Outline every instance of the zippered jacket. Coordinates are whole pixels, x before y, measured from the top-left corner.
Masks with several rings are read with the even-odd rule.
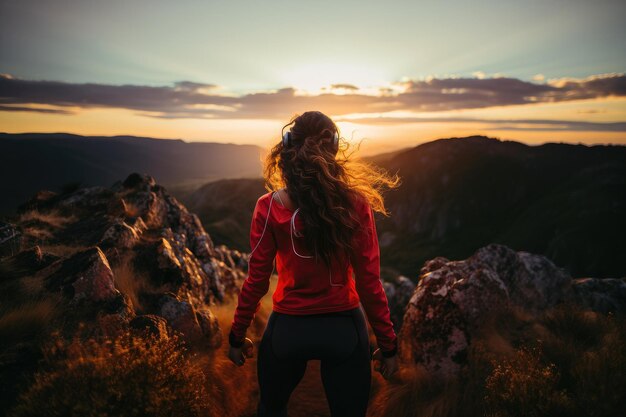
[[[278,279],[276,289],[272,296],[273,310],[282,313],[302,315],[348,310],[362,305],[382,353],[385,357],[393,356],[397,351],[397,338],[390,317],[389,305],[380,277],[380,252],[373,210],[365,198],[360,198],[354,203],[361,225],[354,237],[354,248],[349,259],[333,258],[330,270],[320,258],[318,262],[304,247],[303,222],[298,213],[299,209],[292,210],[282,205],[274,196],[274,192],[269,192],[258,198],[253,214],[250,231],[250,249],[248,273],[238,295],[238,302],[229,334],[230,346],[241,347],[247,330],[260,307],[260,300],[269,291],[269,281],[274,269],[275,260]]]

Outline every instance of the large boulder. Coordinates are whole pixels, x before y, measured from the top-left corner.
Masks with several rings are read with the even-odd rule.
[[[404,359],[424,365],[428,370],[445,375],[457,374],[465,360],[469,343],[481,326],[485,318],[504,307],[514,305],[520,307],[532,315],[571,297],[571,277],[545,257],[522,252],[517,252],[503,245],[491,244],[480,249],[467,260],[453,261],[440,257],[427,262],[421,270],[418,284],[407,305],[400,334],[401,354]]]
[[[466,264],[473,270],[483,268],[493,271],[503,282],[508,290],[512,302],[534,312],[539,312],[565,299],[571,285],[572,277],[563,269],[558,267],[546,257],[539,255],[521,251],[517,252],[506,246],[498,244],[491,244],[478,250],[473,256],[462,262]]]
[[[113,273],[106,257],[99,247],[92,247],[81,251],[66,259],[60,259],[45,269],[45,288],[52,291],[61,290],[65,296],[75,303],[83,301],[97,302],[104,301],[110,301],[118,297],[120,293],[115,287]]]

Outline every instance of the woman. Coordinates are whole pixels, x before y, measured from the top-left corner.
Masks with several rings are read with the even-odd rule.
[[[258,416],[285,416],[289,397],[303,376],[309,359],[321,359],[321,376],[332,416],[365,416],[371,385],[371,358],[381,362],[377,369],[387,380],[397,369],[397,338],[392,325],[387,299],[380,278],[379,250],[373,210],[387,214],[380,191],[383,186],[393,187],[399,185],[399,178],[392,179],[368,164],[351,160],[341,148],[338,128],[329,117],[318,111],[309,111],[293,118],[284,128],[294,124],[268,155],[264,167],[264,178],[274,191],[263,195],[257,200],[251,225],[248,276],[241,289],[229,336],[229,358],[240,367],[253,353],[253,342],[244,336],[260,306],[260,299],[267,293],[275,259],[279,282],[273,296],[273,308],[259,346],[257,369],[260,392]],[[371,357],[367,325],[361,304],[375,333],[379,348]]]

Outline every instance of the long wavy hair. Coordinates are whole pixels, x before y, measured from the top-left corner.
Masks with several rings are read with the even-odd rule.
[[[341,137],[338,127],[329,117],[318,111],[307,111],[300,115],[294,115],[282,129],[280,142],[271,148],[264,161],[263,168],[266,190],[273,191],[285,187],[289,197],[299,209],[298,214],[303,219],[305,246],[314,254],[316,261],[320,258],[330,267],[332,257],[347,259],[353,247],[353,235],[359,227],[359,220],[355,213],[355,203],[358,198],[364,198],[372,209],[388,217],[389,213],[385,207],[382,194],[385,188],[393,188],[400,185],[400,178],[397,174],[391,177],[383,169],[352,156],[360,148],[360,141],[354,151],[347,153],[352,145]],[[290,146],[284,147],[282,141],[282,133],[291,125],[292,142]],[[339,136],[339,144],[333,147],[333,136],[336,131]]]

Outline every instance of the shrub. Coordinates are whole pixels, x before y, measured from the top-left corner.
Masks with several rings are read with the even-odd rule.
[[[616,410],[624,410],[626,406],[626,341],[626,323],[610,315],[608,317],[602,316],[602,325],[606,330],[596,346],[583,352],[570,371],[574,384],[573,389],[581,414],[588,417],[601,416],[612,416]]]
[[[624,316],[606,315],[582,309],[573,305],[561,305],[535,317],[513,310],[501,314],[478,331],[468,347],[467,361],[459,376],[443,383],[435,374],[429,374],[417,364],[401,363],[398,376],[384,384],[380,390],[374,392],[370,408],[372,417],[404,416],[421,417],[494,417],[507,416],[612,417],[620,414],[626,407],[626,324]]]
[[[514,356],[495,363],[493,373],[486,379],[486,386],[487,392],[485,398],[487,415],[493,417],[511,417],[516,416],[531,417],[535,416],[568,415],[571,403],[565,391],[558,389],[559,372],[553,363],[543,363],[539,347],[522,347],[516,351]]]
[[[186,354],[186,348],[177,334],[169,338],[161,338],[143,333],[141,335],[126,331],[115,337],[98,340],[94,338],[83,340],[76,336],[67,342],[56,333],[51,341],[44,349],[44,358],[40,371],[35,374],[34,384],[21,395],[13,412],[13,416],[137,416],[190,416],[213,415],[210,399],[205,387],[205,376],[200,367],[192,363]]]

